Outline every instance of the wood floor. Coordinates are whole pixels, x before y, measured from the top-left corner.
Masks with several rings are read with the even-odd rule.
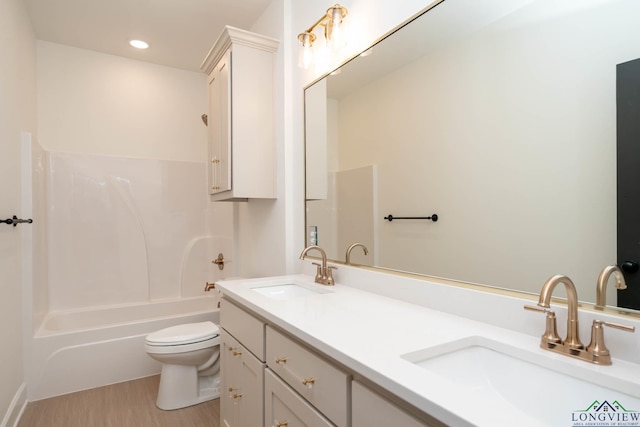
[[[182,409],[170,411],[159,410],[155,405],[159,380],[159,375],[70,394],[34,402],[28,404],[17,427],[182,427],[219,427],[219,399]]]

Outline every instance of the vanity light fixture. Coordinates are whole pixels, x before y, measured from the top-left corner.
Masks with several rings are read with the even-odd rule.
[[[319,26],[324,27],[324,37],[326,46],[332,49],[339,49],[346,45],[343,28],[343,19],[347,16],[348,10],[342,6],[336,4],[327,10],[326,14],[324,15],[310,27],[306,30],[298,35],[298,39],[301,44],[299,54],[299,65],[301,68],[308,69],[314,61],[313,45],[317,38],[313,32]]]
[[[135,40],[130,40],[129,43],[132,47],[134,47],[138,49],[146,49],[150,46],[149,45],[147,42],[140,40],[139,40],[133,39]]]

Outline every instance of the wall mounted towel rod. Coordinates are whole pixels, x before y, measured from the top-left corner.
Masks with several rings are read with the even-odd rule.
[[[12,218],[3,220],[0,220],[0,223],[11,224],[13,224],[14,227],[21,223],[33,223],[33,219],[19,219],[15,214]]]
[[[389,221],[390,222],[394,220],[416,219],[421,220],[419,219],[430,220],[434,222],[435,222],[439,219],[437,214],[432,214],[431,216],[427,217],[397,217],[390,214],[388,216],[384,217],[384,219]]]

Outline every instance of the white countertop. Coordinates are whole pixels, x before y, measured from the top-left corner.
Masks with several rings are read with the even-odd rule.
[[[593,396],[593,400],[604,399],[624,401],[627,409],[640,411],[640,365],[622,360],[615,360],[612,366],[598,366],[540,349],[538,337],[495,326],[364,291],[338,283],[332,287],[316,285],[311,277],[304,275],[269,278],[223,281],[216,284],[223,295],[235,301],[345,366],[447,424],[458,426],[541,426],[545,425],[572,426],[572,412],[585,409],[593,401],[575,400],[568,392],[566,398],[566,417],[551,419],[544,415],[545,407],[540,407],[541,416],[538,420],[529,416],[498,395],[461,388],[449,380],[425,370],[399,356],[454,341],[479,337],[502,343],[517,351],[542,357],[561,365],[563,372],[602,384],[614,384],[618,390],[607,396]],[[311,288],[320,287],[325,293],[283,300],[272,299],[253,290],[256,286],[289,282],[299,283]],[[523,378],[522,388],[533,386],[537,378]],[[544,316],[539,316],[540,334],[544,329]],[[558,323],[565,321],[559,316]]]

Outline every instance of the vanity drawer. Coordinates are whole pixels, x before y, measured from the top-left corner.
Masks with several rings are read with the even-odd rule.
[[[348,396],[350,376],[303,346],[268,326],[266,328],[267,365],[289,385],[338,426],[348,426]]]
[[[265,362],[265,355],[264,348],[265,344],[264,335],[264,330],[265,324],[247,312],[233,304],[228,300],[223,298],[221,302],[220,321],[220,325],[242,344],[261,361]]]
[[[282,381],[267,368],[265,376],[265,393],[266,421],[265,426],[282,427],[331,427],[334,425]]]
[[[352,427],[366,427],[378,425],[383,426],[424,427],[428,427],[445,424],[427,424],[415,418],[408,413],[391,402],[358,382],[354,380],[352,383]]]

